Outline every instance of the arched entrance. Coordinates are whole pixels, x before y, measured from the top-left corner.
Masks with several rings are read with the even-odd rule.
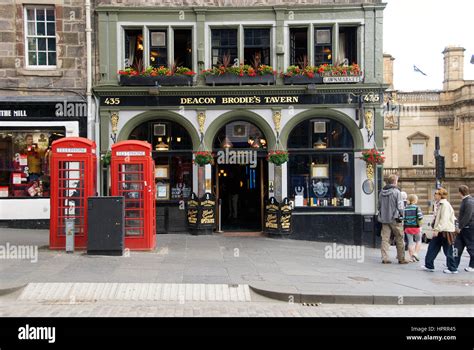
[[[226,124],[218,130],[213,141],[213,150],[216,155],[213,170],[213,187],[221,207],[220,223],[223,231],[243,232],[248,231],[262,231],[264,201],[267,191],[266,185],[268,181],[268,168],[266,160],[268,142],[263,132],[253,123],[242,120],[237,120]]]

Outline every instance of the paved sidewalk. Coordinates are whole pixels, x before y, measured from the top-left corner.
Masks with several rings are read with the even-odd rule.
[[[381,265],[379,249],[364,248],[363,255],[343,258],[337,254],[342,247],[328,243],[275,239],[260,237],[227,237],[219,236],[157,235],[158,248],[152,252],[130,252],[129,256],[118,257],[98,256],[89,256],[82,252],[71,254],[47,249],[49,234],[46,230],[21,230],[0,228],[0,246],[11,245],[39,245],[38,261],[33,263],[28,260],[8,259],[0,261],[0,294],[11,288],[20,287],[32,282],[137,283],[222,284],[249,285],[251,289],[270,297],[286,301],[303,302],[386,304],[431,304],[474,303],[474,274],[463,271],[468,261],[467,252],[463,257],[459,275],[447,275],[442,273],[445,257],[441,252],[436,262],[437,273],[420,271],[421,263],[404,265],[395,264],[395,247],[391,247],[394,265]],[[424,245],[421,257],[425,255],[426,245]]]

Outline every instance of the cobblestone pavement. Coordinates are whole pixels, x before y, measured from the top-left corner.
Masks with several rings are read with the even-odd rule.
[[[114,301],[82,303],[54,302],[19,302],[4,297],[0,299],[0,317],[474,317],[474,305],[432,306],[403,306],[367,305],[349,305],[323,304],[316,306],[270,301],[240,302],[166,302]]]

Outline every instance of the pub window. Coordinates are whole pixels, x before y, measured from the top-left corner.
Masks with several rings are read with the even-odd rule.
[[[144,123],[136,127],[129,136],[129,139],[142,140],[151,143],[153,148],[152,154],[155,164],[155,179],[157,190],[157,199],[162,200],[177,200],[190,197],[192,190],[192,180],[193,172],[192,154],[193,146],[191,137],[185,128],[177,123],[165,120],[152,120],[154,121]]]
[[[266,28],[244,28],[244,64],[248,64],[253,66],[257,66],[261,64],[270,65],[270,29]]]
[[[315,28],[314,59],[314,63],[316,66],[324,64],[332,64],[333,60],[332,35],[332,28]]]
[[[144,51],[142,29],[124,29],[124,51],[125,55],[124,62],[124,67],[134,67],[139,69],[143,67],[143,49]]]
[[[305,64],[308,58],[308,32],[307,28],[290,28],[290,65],[296,65],[302,68]]]
[[[238,33],[237,29],[212,29],[212,65],[217,66],[226,63],[233,65],[238,56],[238,45],[237,43]]]
[[[167,30],[150,30],[149,37],[150,55],[149,59],[150,63],[150,66],[157,67],[164,66],[168,66],[168,60],[167,37]]]
[[[45,67],[56,67],[56,41],[55,18],[55,9],[52,7],[25,7],[26,28],[25,33],[25,38],[27,50],[26,61],[26,66]]]
[[[288,166],[289,177],[288,182],[288,191],[289,197],[294,198],[296,207],[324,208],[331,210],[353,210],[354,204],[354,146],[352,137],[348,129],[342,124],[334,120],[318,118],[301,122],[291,132],[288,141],[288,148],[290,156]]]
[[[357,62],[357,27],[340,27],[339,34],[338,61],[337,59],[338,64],[350,65]]]
[[[50,197],[50,176],[51,146],[54,141],[65,136],[64,128],[18,128],[12,129],[0,128],[0,197],[31,198],[46,197]]]
[[[192,69],[192,29],[174,29],[174,62],[176,66],[180,66],[185,67]]]
[[[422,166],[424,165],[424,161],[425,145],[424,143],[413,143],[412,146],[413,162],[413,166]]]

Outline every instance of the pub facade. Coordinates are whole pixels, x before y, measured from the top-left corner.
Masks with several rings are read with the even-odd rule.
[[[196,1],[130,2],[99,1],[96,9],[98,28],[97,82],[93,91],[99,100],[100,152],[105,157],[113,143],[124,140],[142,140],[151,143],[155,169],[157,233],[188,233],[184,203],[195,193],[199,197],[211,192],[219,205],[218,226],[224,232],[259,232],[265,229],[265,206],[270,197],[282,202],[287,197],[293,208],[290,238],[331,241],[355,244],[372,244],[374,239],[372,226],[376,208],[376,195],[382,168],[370,172],[361,157],[363,150],[382,147],[383,56],[382,51],[382,24],[384,5],[379,0],[355,2],[285,1]],[[100,188],[103,194],[108,193],[110,184],[107,167],[103,164]],[[212,162],[202,166],[196,163],[197,152],[212,152]],[[288,152],[288,161],[280,165],[268,160],[273,153]]]

